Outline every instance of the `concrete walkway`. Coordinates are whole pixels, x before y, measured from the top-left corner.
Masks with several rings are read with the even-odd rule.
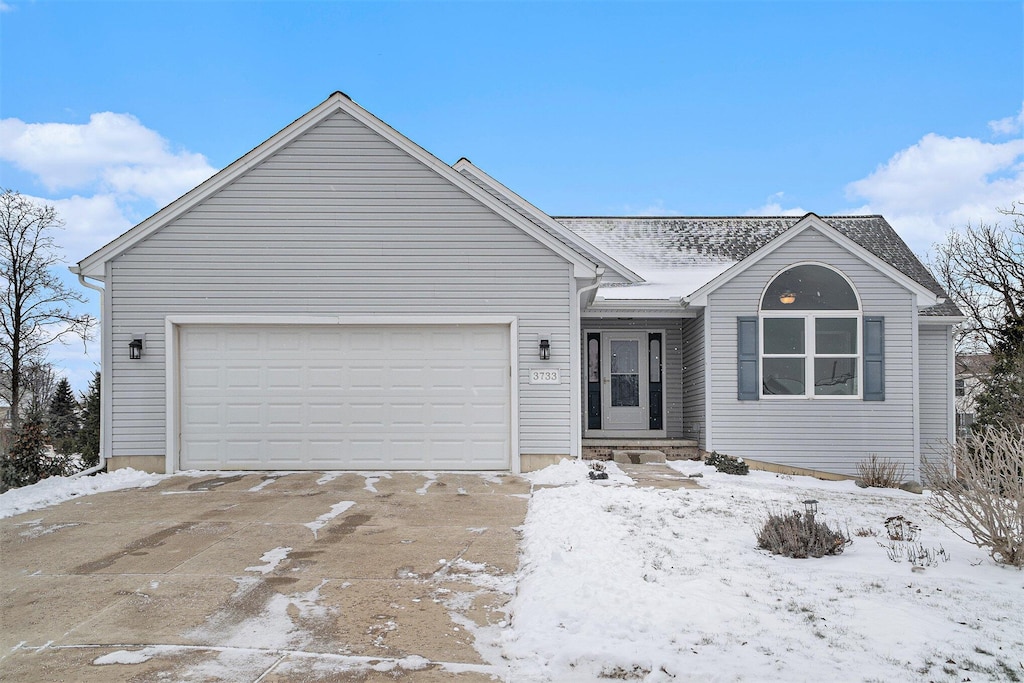
[[[511,596],[518,559],[517,527],[524,523],[530,486],[512,475],[441,474],[435,477],[406,473],[372,476],[355,473],[268,474],[175,476],[154,487],[93,495],[0,521],[0,681],[18,681],[301,681],[490,680],[503,674],[480,655],[492,647],[508,616],[501,609]]]
[[[636,487],[649,487],[667,489],[699,489],[704,488],[697,483],[699,481],[682,474],[662,463],[655,463],[635,464],[618,462],[618,467],[626,474],[634,480]]]

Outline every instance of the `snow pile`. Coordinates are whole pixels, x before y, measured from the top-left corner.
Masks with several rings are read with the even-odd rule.
[[[30,486],[10,490],[0,495],[0,519],[53,505],[80,496],[129,488],[148,487],[156,484],[167,476],[151,474],[124,467],[113,472],[84,477],[50,477]]]
[[[793,680],[984,680],[1024,676],[1024,573],[994,565],[983,551],[962,541],[926,514],[926,497],[893,490],[859,490],[850,482],[829,482],[757,472],[744,476],[721,475],[695,461],[671,464],[682,473],[702,472],[704,490],[662,490],[580,484],[535,490],[526,522],[518,589],[510,607],[513,627],[505,631],[504,652],[512,661],[512,680],[548,681],[601,679],[786,681]],[[755,548],[755,530],[770,510],[803,510],[801,500],[818,499],[820,519],[853,535],[854,542],[841,556],[801,560],[773,556]],[[885,520],[899,513],[921,527],[919,541],[926,549],[943,549],[952,559],[923,568],[890,559]],[[552,482],[565,475],[565,462],[531,477]]]
[[[589,474],[592,470],[589,462],[577,459],[573,460],[563,458],[558,464],[521,475],[535,485],[558,486],[570,485],[582,482],[591,482]],[[623,472],[613,461],[599,463],[610,476],[605,480],[593,480],[592,483],[611,484],[630,484],[634,481]]]

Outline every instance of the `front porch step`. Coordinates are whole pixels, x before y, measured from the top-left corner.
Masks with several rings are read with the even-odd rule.
[[[582,439],[583,459],[604,460],[613,460],[616,451],[627,452],[647,452],[656,451],[662,453],[667,460],[699,460],[702,456],[696,441],[683,439],[654,439],[650,440],[634,439]],[[632,462],[630,459],[624,462]]]
[[[663,451],[657,450],[648,450],[632,449],[630,450],[612,450],[612,460],[617,463],[624,464],[635,464],[666,463],[666,455]]]

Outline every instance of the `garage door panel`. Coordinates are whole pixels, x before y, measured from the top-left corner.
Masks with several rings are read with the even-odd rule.
[[[294,469],[509,469],[510,440],[509,327],[491,326],[333,327],[278,327],[188,326],[180,328],[181,435],[180,464],[181,468]]]
[[[315,389],[332,389],[343,386],[347,383],[344,369],[332,366],[322,365],[318,365],[309,367],[309,387]]]
[[[216,389],[220,386],[221,380],[220,368],[214,367],[205,367],[199,366],[188,368],[185,373],[184,380],[187,385],[194,389]]]
[[[266,376],[266,388],[271,391],[277,389],[301,389],[303,385],[303,368],[299,365],[295,364],[293,365],[283,365],[276,367],[267,368],[265,372]]]
[[[262,423],[262,413],[260,404],[224,404],[224,415],[225,425],[230,429],[260,427]],[[216,425],[220,423],[216,418],[216,411],[213,415],[212,424]]]
[[[204,340],[200,348],[201,350],[216,351],[222,349],[229,353],[235,354],[260,349],[260,337],[256,331],[233,330],[219,335],[215,332],[201,332],[197,335]]]
[[[253,390],[261,388],[261,375],[259,367],[229,367],[223,369],[225,387],[233,389],[249,389]]]
[[[291,427],[298,428],[306,428],[305,419],[306,405],[298,399],[297,401],[287,403],[275,402],[267,404],[267,415],[266,424],[272,428],[287,428]]]
[[[371,365],[371,366],[349,367],[348,372],[350,379],[349,387],[352,389],[373,389],[379,387],[381,382],[381,377],[386,371],[383,365]],[[350,358],[350,362],[354,363],[359,359]]]
[[[343,424],[344,418],[344,407],[342,403],[332,403],[328,404],[309,404],[309,425],[312,427],[325,427]]]

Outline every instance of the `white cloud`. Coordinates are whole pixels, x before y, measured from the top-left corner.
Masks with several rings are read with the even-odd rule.
[[[173,200],[215,172],[202,154],[172,150],[169,142],[155,131],[147,128],[132,115],[103,112],[92,114],[87,124],[43,123],[27,123],[15,118],[0,120],[0,157],[35,175],[46,188],[54,192],[70,190],[98,190],[150,200],[161,206]]]
[[[1016,115],[997,120],[991,121],[987,124],[995,135],[1012,135],[1021,133],[1024,129],[1024,103],[1022,103],[1021,111]]]
[[[850,183],[846,188],[847,198],[867,200],[856,212],[883,214],[916,252],[923,253],[934,243],[942,241],[949,230],[971,222],[1000,220],[997,208],[1007,208],[1012,201],[1024,198],[1024,140],[1017,139],[1001,143],[991,143],[972,138],[959,137],[951,138],[929,133],[915,144],[898,152],[867,177]]]
[[[780,191],[773,194],[768,197],[765,204],[760,207],[746,211],[743,215],[750,216],[801,216],[806,215],[808,211],[800,207],[783,208],[782,201],[785,193]]]
[[[13,6],[7,3],[0,0],[0,12],[9,12],[14,10]]]
[[[130,114],[94,113],[86,124],[28,123],[15,118],[0,119],[0,161],[20,168],[35,176],[48,191],[46,197],[26,197],[33,201],[54,205],[66,228],[54,234],[54,241],[61,247],[65,261],[74,263],[106,244],[146,217],[203,181],[215,172],[203,155],[173,148],[169,141]],[[96,339],[84,345],[78,340],[65,345],[55,344],[49,348],[49,359],[68,376],[77,391],[84,391],[98,365],[100,345]],[[85,293],[90,300],[79,309],[99,317],[98,293],[80,288],[73,275],[61,269],[61,275],[69,285]]]
[[[127,215],[125,207],[120,205],[116,196],[112,194],[101,194],[88,197],[76,195],[68,198],[53,200],[41,200],[53,205],[65,224],[65,233],[56,239],[65,253],[67,260],[78,261],[99,247],[115,238],[132,227],[134,221]]]

